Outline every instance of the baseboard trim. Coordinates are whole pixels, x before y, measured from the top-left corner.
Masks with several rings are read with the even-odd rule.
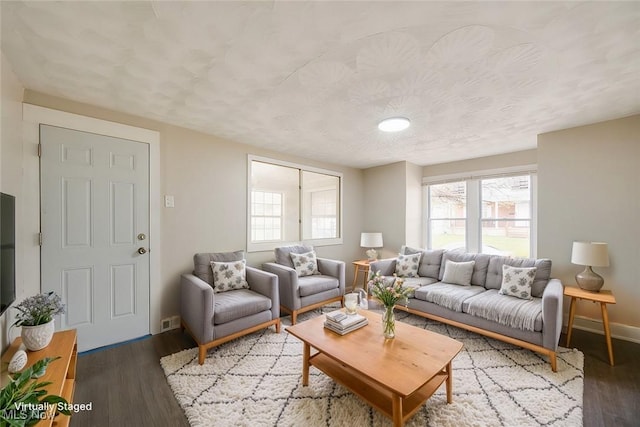
[[[612,322],[610,322],[611,337],[640,344],[640,327],[636,327]],[[582,316],[575,316],[574,321],[573,328],[582,330],[602,335],[604,335],[603,323],[602,320],[594,319]],[[564,321],[563,330],[566,334],[568,322],[568,315],[564,315]]]

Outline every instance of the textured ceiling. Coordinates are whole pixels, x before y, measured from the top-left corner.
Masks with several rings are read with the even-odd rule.
[[[272,2],[2,2],[2,49],[25,88],[194,129],[236,141],[314,159],[364,168],[404,160],[423,165],[536,148],[536,134],[640,113],[640,2]],[[385,134],[375,127],[380,119],[396,115],[409,117],[413,126],[399,134]]]

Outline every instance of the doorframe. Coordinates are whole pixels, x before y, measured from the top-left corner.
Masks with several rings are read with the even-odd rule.
[[[161,317],[162,276],[160,266],[162,252],[161,247],[160,217],[161,211],[160,164],[160,133],[156,131],[89,117],[29,104],[23,102],[23,165],[24,179],[23,184],[24,206],[34,206],[38,209],[25,209],[23,218],[24,272],[25,293],[28,295],[40,292],[41,287],[39,234],[40,230],[40,167],[38,153],[40,138],[39,128],[41,124],[49,125],[145,143],[149,145],[149,244],[150,248],[149,295],[149,329],[151,334],[160,333]]]

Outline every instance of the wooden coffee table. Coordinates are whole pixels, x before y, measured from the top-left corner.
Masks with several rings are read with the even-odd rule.
[[[402,426],[442,384],[446,382],[447,403],[452,402],[452,361],[462,348],[462,343],[445,336],[400,322],[396,322],[396,338],[386,341],[382,334],[381,315],[361,309],[359,313],[368,318],[368,325],[351,333],[341,336],[324,328],[325,315],[289,327],[286,331],[303,341],[303,366],[302,385],[307,386],[309,382],[309,366],[313,365],[366,401],[372,406],[392,420],[395,427]],[[312,356],[311,347],[317,350]]]

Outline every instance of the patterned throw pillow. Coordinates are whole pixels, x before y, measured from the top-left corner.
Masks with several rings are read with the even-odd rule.
[[[321,274],[318,270],[316,254],[314,250],[309,252],[300,254],[294,253],[290,253],[291,259],[297,274],[299,278],[300,277]]]
[[[214,293],[218,293],[238,289],[248,289],[249,286],[246,280],[246,260],[239,260],[241,261],[227,262],[211,262],[211,264],[213,275],[213,285]]]
[[[523,299],[532,300],[531,290],[536,274],[537,267],[524,268],[508,266],[506,264],[502,266],[502,281],[501,288],[499,291],[500,294],[512,296]]]
[[[454,284],[464,286],[470,286],[475,264],[475,260],[460,262],[455,262],[447,259],[445,263],[445,267],[443,275],[442,282],[450,284]]]
[[[398,254],[398,257],[396,261],[396,268],[395,272],[398,277],[414,278],[419,277],[418,272],[419,265],[422,254],[422,252],[406,255],[402,254]]]

